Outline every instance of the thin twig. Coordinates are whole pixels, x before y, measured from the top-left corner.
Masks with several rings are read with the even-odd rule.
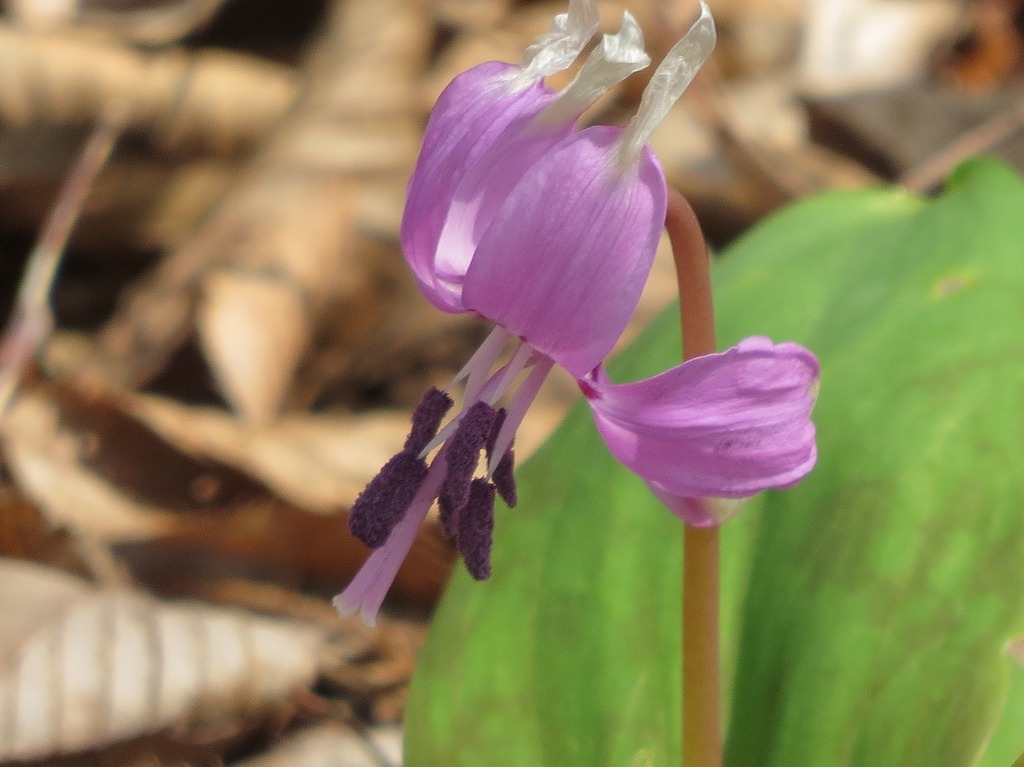
[[[682,672],[682,756],[685,767],[722,767],[719,637],[719,534],[717,528],[697,528],[686,524],[683,539]],[[699,223],[689,203],[676,190],[669,188],[666,224],[676,265],[680,294],[684,359],[714,353],[716,346],[710,275],[710,259]]]
[[[53,318],[50,302],[53,282],[72,230],[80,215],[88,194],[101,170],[105,165],[122,130],[123,122],[120,111],[108,110],[93,132],[60,191],[35,247],[30,255],[0,350],[0,417],[6,412],[17,386],[31,361],[51,331]]]
[[[978,125],[964,133],[920,164],[901,176],[899,183],[910,191],[921,193],[929,191],[939,184],[956,165],[970,157],[990,149],[1005,140],[1024,127],[1024,102],[1011,110],[1001,113]]]

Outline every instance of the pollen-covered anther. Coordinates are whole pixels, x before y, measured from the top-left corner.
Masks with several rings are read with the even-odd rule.
[[[494,485],[484,479],[478,478],[472,481],[468,501],[464,508],[460,511],[457,542],[458,548],[463,557],[467,570],[475,580],[484,580],[490,577],[491,571],[490,557],[493,539],[495,490]]]
[[[374,479],[365,487],[351,507],[348,524],[351,533],[370,548],[378,548],[384,545],[393,530],[412,502],[427,473],[427,466],[415,451],[403,450],[388,461]]]
[[[438,498],[439,518],[445,535],[450,539],[454,539],[457,535],[459,515],[459,509],[454,508],[447,496],[442,493]]]
[[[447,515],[458,514],[469,500],[471,481],[476,470],[481,450],[485,447],[496,416],[494,409],[484,402],[477,401],[463,415],[458,427],[446,443],[445,452],[447,463],[447,473],[440,495],[442,507],[448,506]]]
[[[428,390],[414,412],[412,418],[412,428],[404,444],[404,451],[419,453],[426,447],[437,433],[443,416],[452,408],[453,401],[448,394],[435,387]]]
[[[497,463],[491,477],[497,493],[510,508],[514,508],[517,504],[517,488],[514,475],[514,441],[508,447]],[[497,411],[495,420],[488,438],[486,448],[486,455],[489,465],[493,459],[493,453],[498,435],[504,423],[507,412],[503,407]]]
[[[427,445],[437,432],[441,421],[453,404],[449,395],[433,387],[425,395],[413,413],[411,429],[401,452],[391,458],[357,498],[350,511],[349,528],[352,534],[370,548],[378,548],[383,545],[411,503],[427,473],[426,463],[418,454]]]

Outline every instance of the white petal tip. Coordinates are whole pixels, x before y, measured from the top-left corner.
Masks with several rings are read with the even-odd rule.
[[[537,38],[527,49],[520,63],[521,71],[511,84],[513,90],[524,89],[543,78],[567,68],[573,63],[596,32],[600,23],[599,9],[595,0],[570,0],[568,12],[556,16],[548,33]]]
[[[628,11],[624,11],[621,28],[615,35],[604,35],[601,44],[606,60],[610,62],[637,65],[636,71],[649,65],[651,61],[644,48],[644,40],[641,28],[633,15]]]
[[[575,122],[579,116],[609,90],[632,74],[647,67],[651,61],[645,50],[642,32],[634,17],[627,10],[623,15],[622,28],[614,35],[604,35],[600,43],[589,56],[575,79],[543,113],[538,119],[538,124],[552,126]]]
[[[639,108],[623,137],[620,147],[620,162],[625,165],[634,162],[641,150],[662,120],[692,81],[713,50],[717,39],[714,20],[708,5],[702,1],[700,15],[687,32],[667,54],[653,75],[645,91]]]
[[[358,613],[360,619],[363,624],[370,628],[376,627],[377,617],[376,612],[371,612],[365,609],[363,605],[357,603],[353,604],[344,599],[344,593],[338,595],[332,600],[332,604],[341,618],[345,619],[349,618]]]

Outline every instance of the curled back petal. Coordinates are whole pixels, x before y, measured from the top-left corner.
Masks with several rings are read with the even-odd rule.
[[[626,11],[621,30],[615,35],[604,35],[600,44],[591,53],[573,82],[554,98],[543,102],[543,110],[528,109],[511,121],[465,175],[451,199],[448,214],[437,242],[434,272],[441,284],[449,286],[453,293],[459,291],[481,237],[513,189],[535,161],[571,134],[580,115],[608,90],[631,74],[647,66],[651,62],[644,49],[643,36],[635,19]]]
[[[408,186],[407,201],[401,225],[401,238],[404,254],[422,290],[430,302],[443,311],[454,312],[464,311],[459,289],[438,277],[435,266],[439,239],[457,189],[468,173],[509,125],[518,119],[530,121],[556,94],[538,82],[519,91],[509,88],[510,79],[520,70],[517,66],[500,62],[486,62],[463,73],[452,81],[439,98],[426,127],[423,146]]]
[[[451,199],[447,215],[436,244],[436,253],[433,270],[436,279],[454,294],[461,293],[465,277],[483,233],[492,221],[512,190],[534,162],[569,135],[574,127],[572,122],[541,126],[533,125],[538,112],[531,109],[513,121],[466,173]]]
[[[645,147],[636,165],[621,172],[612,160],[613,149],[622,129],[597,125],[571,135],[532,164],[509,195],[482,236],[465,277],[463,305],[497,323],[580,378],[597,366],[619,338],[636,306],[651,267],[665,217],[666,191],[663,174],[651,151]]]
[[[794,343],[773,344],[767,339],[754,337],[725,352],[696,358],[650,379],[623,385],[611,384],[601,370],[581,383],[601,433],[614,456],[648,483],[665,503],[678,514],[686,499],[710,497],[743,498],[767,488],[791,487],[813,467],[816,459],[815,430],[810,418],[818,386],[818,365],[813,353]]]

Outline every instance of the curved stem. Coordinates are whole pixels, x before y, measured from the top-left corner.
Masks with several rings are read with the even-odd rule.
[[[719,767],[722,763],[721,693],[719,650],[719,528],[701,528],[685,525],[683,541],[682,632],[682,756],[685,767]],[[676,190],[669,188],[666,224],[676,265],[681,305],[683,352],[684,360],[711,353],[716,349],[710,274],[710,257],[698,222],[690,205]]]

